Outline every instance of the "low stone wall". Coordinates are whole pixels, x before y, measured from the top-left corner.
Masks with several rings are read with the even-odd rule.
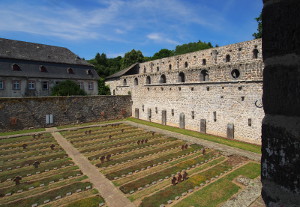
[[[13,130],[19,130],[29,128],[34,128],[49,127],[68,124],[86,122],[111,120],[114,119],[118,119],[131,116],[132,112],[131,111],[131,96],[79,96],[75,97],[47,97],[25,98],[0,98],[0,130],[1,132]]]

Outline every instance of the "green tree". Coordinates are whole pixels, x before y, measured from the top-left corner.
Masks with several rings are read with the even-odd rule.
[[[105,78],[100,78],[98,81],[98,95],[111,95],[109,86],[105,85]]]
[[[176,46],[174,53],[174,55],[179,55],[184,54],[201,50],[208,49],[213,47],[211,43],[210,42],[206,43],[199,40],[198,42],[193,42],[186,44],[184,44]]]
[[[69,96],[82,95],[86,95],[85,91],[81,89],[80,88],[78,84],[73,81],[69,80],[68,80],[60,82],[58,85],[57,85],[52,88],[52,96]]]
[[[134,50],[134,49],[129,52],[125,53],[123,60],[122,58],[122,63],[121,67],[122,69],[126,68],[135,63],[139,62],[143,62],[144,58],[144,57],[141,51],[139,50],[135,51],[137,50]]]
[[[169,57],[174,55],[172,54],[174,54],[172,50],[165,49],[161,49],[161,50],[153,55],[152,60],[153,60]]]
[[[259,17],[255,18],[255,20],[256,20],[258,24],[257,33],[253,33],[252,35],[254,38],[255,39],[262,38],[262,12]]]

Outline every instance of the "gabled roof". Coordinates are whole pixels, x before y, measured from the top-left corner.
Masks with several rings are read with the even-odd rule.
[[[107,77],[106,76],[106,80],[119,78],[120,77],[124,75],[138,74],[136,73],[138,73],[138,69],[139,63],[136,63],[132,65],[127,68],[124,69],[118,72]]]
[[[90,65],[89,63],[82,59],[68,49],[67,48],[47,45],[27,42],[0,38],[0,58],[18,59],[22,60],[39,61],[45,62],[62,63],[72,64],[85,65]]]

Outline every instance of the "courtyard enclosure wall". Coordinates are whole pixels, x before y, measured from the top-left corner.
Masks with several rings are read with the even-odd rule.
[[[131,96],[75,96],[73,97],[46,97],[24,98],[0,98],[0,131],[19,130],[34,127],[34,128],[47,127],[84,122],[101,121],[124,118],[131,115]]]
[[[132,116],[141,119],[202,132],[259,144],[261,143],[261,125],[264,114],[261,103],[262,95],[262,75],[264,66],[262,60],[262,46],[261,39],[249,41],[235,44],[157,60],[152,61],[139,64],[139,71],[137,74],[123,75],[119,77],[108,78],[106,82],[110,87],[112,94],[121,95],[131,94],[133,103],[132,108]]]

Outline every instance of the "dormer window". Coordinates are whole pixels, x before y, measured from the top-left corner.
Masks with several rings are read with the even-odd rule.
[[[21,71],[21,69],[19,65],[15,64],[12,65],[12,70],[15,71]]]
[[[44,66],[40,66],[40,72],[48,72],[46,67]]]
[[[68,68],[67,70],[68,74],[74,74],[74,72],[72,68]]]
[[[86,70],[87,75],[93,75],[92,70],[88,69],[89,70]]]

